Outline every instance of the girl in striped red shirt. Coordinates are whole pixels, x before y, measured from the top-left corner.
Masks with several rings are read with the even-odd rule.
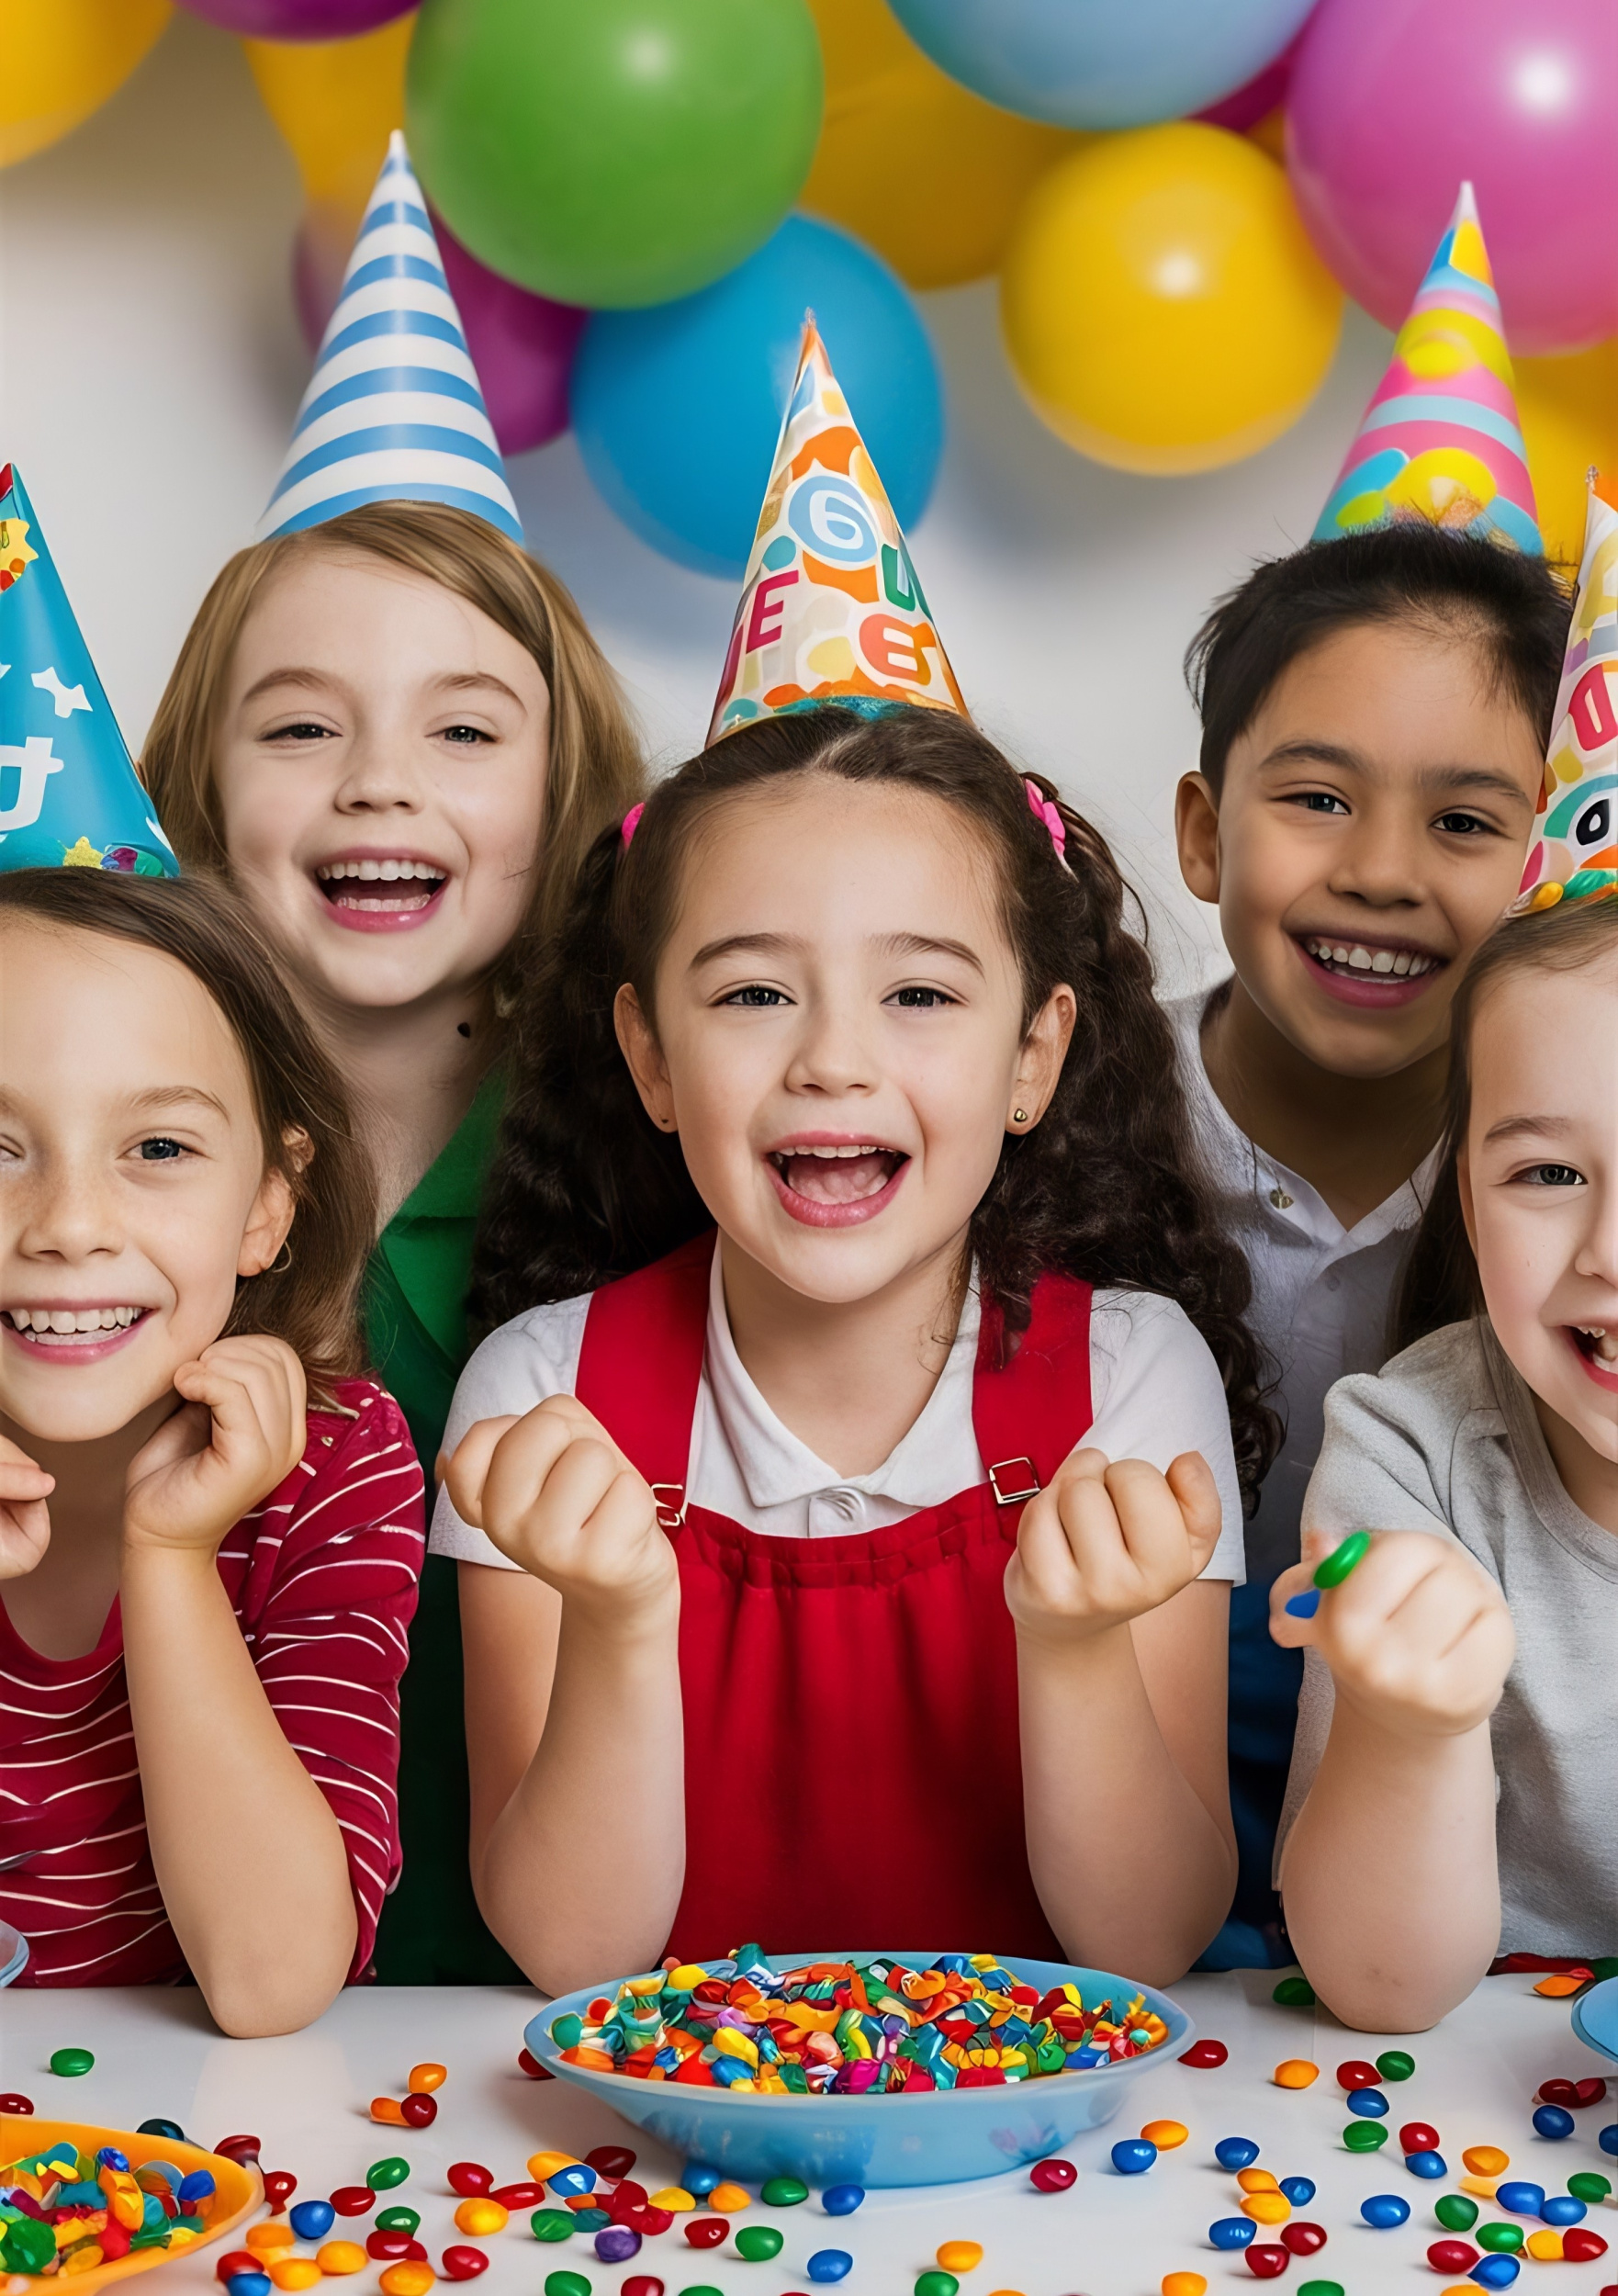
[[[337,1077],[288,995],[267,948],[231,897],[201,884],[43,869],[0,874],[0,962],[8,988],[0,1113],[0,1913],[30,1941],[24,1984],[78,1986],[196,1977],[219,2026],[241,2036],[300,2028],[367,1968],[380,1903],[397,1871],[398,1688],[422,1552],[422,1479],[399,1408],[359,1371],[355,1295],[372,1232],[372,1186]]]

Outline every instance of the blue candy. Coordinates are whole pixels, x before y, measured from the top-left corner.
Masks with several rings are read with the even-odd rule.
[[[1545,2189],[1538,2184],[1523,2180],[1509,2180],[1498,2185],[1495,2197],[1496,2205],[1511,2213],[1532,2217],[1540,2217],[1545,2200]]]
[[[826,2189],[822,2196],[822,2204],[826,2212],[837,2216],[843,2216],[856,2212],[866,2198],[865,2189],[854,2183],[843,2183]]]
[[[176,2199],[184,2205],[213,2194],[216,2189],[216,2182],[212,2173],[205,2169],[198,2169],[188,2174],[182,2178],[175,2195]]]
[[[1218,2220],[1208,2227],[1208,2238],[1214,2247],[1226,2250],[1243,2249],[1256,2238],[1257,2227],[1253,2221],[1243,2215]]]
[[[683,2172],[681,2181],[684,2189],[699,2199],[703,2198],[723,2181],[722,2172],[697,2163],[688,2163]],[[558,2189],[553,2179],[553,2189]]]
[[[1111,2148],[1111,2157],[1114,2167],[1120,2175],[1134,2176],[1149,2170],[1158,2158],[1158,2147],[1148,2140],[1122,2140]]]
[[[1602,2129],[1599,2134],[1599,2142],[1601,2149],[1610,2155],[1618,2155],[1618,2122]]]
[[[1485,2256],[1471,2268],[1468,2277],[1481,2287],[1490,2290],[1503,2290],[1510,2287],[1518,2277],[1521,2268],[1518,2257],[1512,2254],[1498,2252]]]
[[[1547,2197],[1541,2212],[1543,2221],[1548,2225],[1566,2226],[1579,2223],[1587,2213],[1586,2204],[1572,2194]]]
[[[1436,2179],[1447,2176],[1447,2166],[1442,2155],[1433,2150],[1423,2150],[1406,2155],[1404,2164],[1411,2174],[1425,2179]]]
[[[139,2123],[136,2130],[137,2134],[154,2135],[178,2143],[185,2143],[185,2133],[178,2123],[165,2118],[156,2117]]]
[[[115,2147],[104,2146],[97,2151],[95,2156],[97,2167],[108,2167],[118,2173],[129,2173],[129,2163],[126,2155]]]
[[[829,2283],[843,2280],[852,2269],[853,2258],[850,2253],[838,2249],[826,2249],[815,2253],[807,2259],[806,2277],[817,2283]]]
[[[1368,2197],[1361,2205],[1360,2213],[1365,2223],[1377,2229],[1391,2229],[1406,2223],[1410,2215],[1410,2204],[1398,2195],[1384,2194]]]
[[[1347,2109],[1356,2116],[1377,2118],[1387,2115],[1389,2110],[1388,2100],[1383,2092],[1376,2088],[1361,2088],[1350,2092],[1347,2099]]]
[[[1303,2177],[1293,2177],[1281,2179],[1278,2187],[1282,2194],[1295,2208],[1308,2205],[1316,2197],[1317,2186],[1313,2180]]]
[[[329,2200],[321,2199],[311,2199],[293,2204],[288,2212],[288,2224],[300,2240],[318,2241],[325,2236],[334,2221],[336,2212]]]
[[[1221,2167],[1233,2173],[1250,2166],[1259,2156],[1260,2147],[1256,2142],[1243,2137],[1229,2137],[1217,2143],[1214,2149],[1216,2160]]]
[[[1106,2052],[1085,2047],[1073,2050],[1066,2056],[1065,2065],[1068,2069],[1086,2070],[1106,2061]]]
[[[1573,2115],[1563,2108],[1554,2105],[1542,2105],[1533,2113],[1533,2126],[1542,2137],[1555,2141],[1565,2139],[1573,2133],[1576,2126]]]
[[[272,2284],[266,2273],[245,2270],[232,2275],[226,2284],[230,2296],[272,2296]]]
[[[557,2170],[549,2180],[551,2191],[559,2196],[581,2196],[594,2190],[597,2181],[597,2172],[586,2163],[574,2163]],[[715,2173],[712,2183],[716,2184],[721,2180]],[[702,2188],[704,2192],[713,2189],[712,2184]],[[685,2189],[691,2190],[694,2189],[688,2184]]]

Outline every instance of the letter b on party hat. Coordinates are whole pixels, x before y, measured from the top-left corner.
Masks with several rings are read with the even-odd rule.
[[[137,775],[22,481],[9,464],[0,470],[0,869],[68,864],[157,876],[177,874],[176,861]]]
[[[793,388],[788,401],[708,735],[708,742],[758,718],[831,703],[871,715],[906,703],[967,714],[894,513],[810,317],[806,321]]]

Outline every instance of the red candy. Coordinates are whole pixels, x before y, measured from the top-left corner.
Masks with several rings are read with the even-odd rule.
[[[216,2267],[216,2276],[222,2282],[228,2282],[235,2274],[242,2272],[258,2272],[263,2268],[254,2252],[244,2250],[230,2251],[221,2257]]]
[[[374,2260],[387,2262],[406,2260],[413,2242],[413,2235],[401,2229],[392,2230],[376,2229],[371,2232],[365,2244],[367,2255]]]
[[[459,2245],[444,2249],[442,2257],[443,2277],[452,2280],[464,2280],[475,2278],[486,2269],[489,2259],[486,2252],[477,2246]]]
[[[491,2192],[494,2181],[492,2171],[479,2164],[465,2161],[452,2164],[446,2172],[447,2181],[454,2191],[463,2197],[484,2197]]]
[[[1608,2244],[1603,2237],[1586,2225],[1576,2224],[1563,2231],[1563,2256],[1565,2260],[1577,2262],[1595,2260],[1606,2253]]]
[[[1603,2101],[1607,2091],[1607,2081],[1593,2077],[1574,2082],[1564,2078],[1551,2079],[1542,2083],[1537,2093],[1540,2102],[1569,2110],[1586,2108]]]
[[[1222,2065],[1228,2061],[1229,2051],[1225,2044],[1214,2039],[1200,2039],[1180,2056],[1179,2062],[1189,2066],[1204,2069],[1213,2069]]]
[[[1035,2163],[1029,2169],[1030,2180],[1038,2189],[1047,2192],[1065,2190],[1076,2181],[1077,2170],[1074,2165],[1065,2159],[1051,2157]]]
[[[613,2179],[625,2178],[635,2164],[637,2156],[633,2149],[618,2144],[602,2144],[587,2153],[584,2161],[602,2177]]]
[[[689,2216],[683,2227],[685,2239],[694,2247],[701,2249],[713,2247],[723,2243],[730,2230],[728,2219],[709,2215]]]
[[[673,2212],[647,2205],[629,2208],[620,2212],[614,2208],[613,2222],[647,2237],[655,2236],[667,2231],[673,2223]]]
[[[425,2092],[411,2092],[401,2100],[400,2110],[404,2124],[415,2127],[429,2126],[436,2118],[438,2107],[435,2098]]]
[[[104,2260],[109,2262],[117,2261],[129,2255],[131,2245],[130,2231],[115,2220],[110,2220],[96,2236],[96,2244],[100,2247]]]
[[[1434,2243],[1427,2249],[1427,2260],[1435,2271],[1445,2273],[1470,2272],[1472,2267],[1479,2261],[1481,2252],[1470,2243],[1460,2239],[1445,2239]]]
[[[1383,2077],[1375,2063],[1360,2060],[1350,2060],[1340,2065],[1336,2073],[1337,2083],[1345,2091],[1351,2092],[1361,2088],[1378,2088]]]
[[[525,2047],[519,2052],[517,2062],[520,2069],[527,2077],[537,2080],[550,2079],[556,2077],[551,2072],[535,2059]]]
[[[626,2279],[622,2285],[620,2296],[664,2296],[664,2282],[653,2275],[635,2275]]]
[[[1439,2133],[1431,2124],[1412,2122],[1402,2126],[1398,2133],[1400,2151],[1406,2155],[1438,2150],[1441,2141]]]
[[[234,2160],[238,2165],[257,2164],[260,2155],[261,2141],[257,2136],[250,2134],[235,2134],[218,2141],[212,2148],[214,2154]]]
[[[32,2100],[18,2092],[0,2094],[0,2114],[15,2116],[33,2116],[35,2109]]]
[[[1296,2256],[1306,2256],[1315,2254],[1327,2244],[1327,2234],[1323,2227],[1307,2220],[1295,2220],[1283,2226],[1279,2235],[1282,2245]]]
[[[608,2205],[615,2212],[621,2208],[645,2207],[649,2198],[645,2187],[626,2177],[621,2178]]]
[[[1277,2278],[1286,2272],[1291,2260],[1290,2250],[1276,2244],[1254,2243],[1242,2251],[1249,2270],[1261,2279]]]
[[[543,2184],[524,2181],[495,2188],[486,2196],[510,2211],[536,2208],[545,2201],[545,2194]]]
[[[281,2212],[298,2186],[298,2178],[293,2173],[282,2171],[264,2173],[263,2179],[264,2194],[273,2214]]]
[[[377,2194],[367,2185],[340,2187],[328,2195],[329,2200],[336,2213],[343,2216],[359,2216],[366,2214],[376,2205]]]

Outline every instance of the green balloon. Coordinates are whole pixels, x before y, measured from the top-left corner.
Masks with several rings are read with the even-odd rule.
[[[818,37],[806,0],[422,0],[410,52],[406,116],[412,158],[429,196],[455,233],[485,264],[538,294],[590,308],[633,308],[684,297],[726,274],[761,245],[785,217],[808,173],[820,129],[823,79]]]

